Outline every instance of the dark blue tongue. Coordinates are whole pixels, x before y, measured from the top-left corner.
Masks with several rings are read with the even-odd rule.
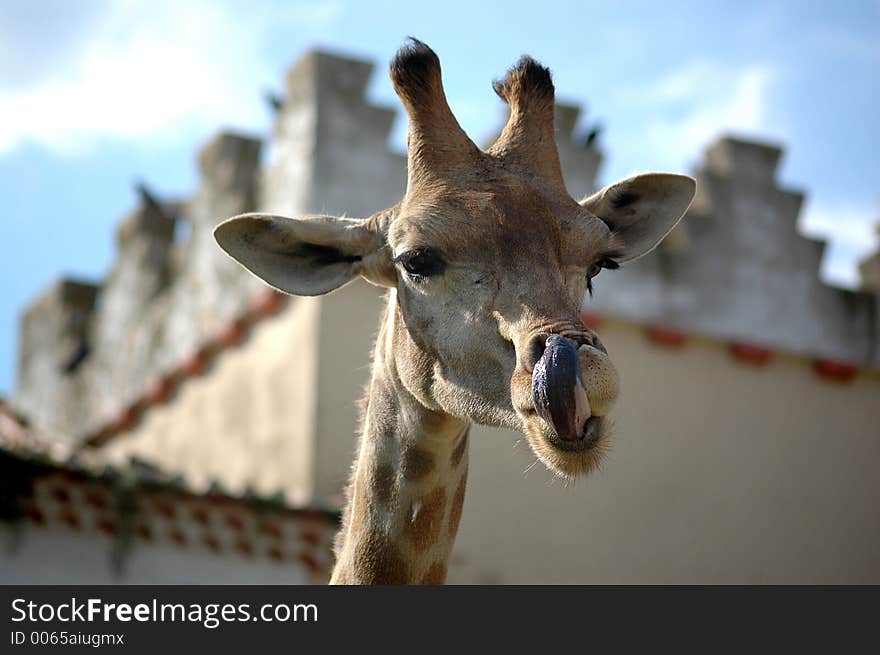
[[[580,370],[578,353],[574,343],[560,336],[549,336],[543,355],[534,367],[532,377],[532,387],[533,401],[537,412],[552,428],[559,438],[571,441],[579,439],[583,432],[584,424],[590,415],[590,408],[583,385]]]

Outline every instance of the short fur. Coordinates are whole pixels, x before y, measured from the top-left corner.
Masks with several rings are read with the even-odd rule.
[[[390,74],[393,85],[396,91],[406,105],[415,107],[424,106],[428,107],[430,103],[437,94],[442,92],[441,70],[439,58],[427,45],[414,38],[410,38],[409,43],[398,50],[390,65]]]
[[[509,70],[504,78],[493,82],[493,88],[497,95],[512,107],[524,110],[531,104],[538,110],[553,109],[555,91],[550,70],[543,66],[527,55],[523,55],[514,66]]]

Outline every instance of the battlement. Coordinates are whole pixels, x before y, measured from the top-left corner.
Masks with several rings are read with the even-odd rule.
[[[29,320],[38,315],[58,310],[86,314],[91,313],[99,289],[97,285],[84,281],[67,278],[61,278],[52,284],[33,301],[23,312],[23,320]]]
[[[198,153],[199,173],[199,185],[195,195],[188,204],[188,217],[193,223],[193,236],[208,236],[215,225],[227,217],[255,207],[257,203],[260,159],[263,144],[261,140],[250,136],[224,131],[209,140]]]
[[[875,251],[859,262],[859,271],[861,287],[867,291],[880,293],[880,246]],[[880,236],[880,224],[878,224],[875,230],[878,236]]]
[[[587,305],[594,311],[622,316],[643,323],[673,326],[679,330],[710,335],[727,340],[862,365],[874,365],[879,335],[873,322],[876,300],[872,295],[829,287],[819,277],[825,243],[799,234],[798,221],[804,197],[801,192],[780,187],[774,179],[782,151],[777,147],[723,136],[707,148],[705,162],[695,173],[700,193],[680,228],[686,236],[687,248],[661,248],[613,274],[596,279],[596,297]]]
[[[207,143],[200,151],[198,157],[200,171],[203,177],[217,179],[225,182],[230,186],[236,186],[248,183],[250,177],[259,164],[259,158],[262,142],[258,139],[228,132],[221,132]],[[238,185],[235,180],[240,180]]]
[[[598,171],[602,156],[594,143],[586,143],[586,137],[576,133],[576,127],[582,113],[581,107],[575,105],[556,103],[555,111],[556,140],[564,179],[569,192],[575,199],[580,200],[593,192]]]
[[[49,434],[60,433],[69,415],[67,409],[75,406],[80,395],[72,392],[94,350],[95,307],[100,291],[99,285],[71,279],[60,279],[46,289],[22,314],[20,323],[16,405],[21,412],[35,421]]]
[[[776,173],[782,154],[782,148],[774,145],[748,141],[725,135],[707,148],[705,156],[706,162],[705,169],[714,174],[741,182],[748,181],[764,185],[771,185],[775,182]]]
[[[285,95],[279,101],[264,166],[262,140],[224,131],[213,138],[198,152],[199,183],[191,198],[171,202],[141,190],[141,204],[122,221],[118,233],[118,256],[101,286],[65,280],[52,286],[24,311],[16,404],[38,425],[78,439],[115,420],[124,422],[147,388],[157,389],[178,370],[202,371],[206,344],[231,339],[242,326],[241,318],[266,287],[222,253],[212,239],[213,226],[227,217],[255,209],[291,215],[320,212],[365,217],[396,203],[406,189],[406,157],[389,149],[388,137],[399,112],[369,103],[365,95],[374,64],[314,50],[304,55],[287,73]],[[775,182],[782,148],[726,136],[707,147],[704,164],[696,171],[700,191],[687,219],[665,247],[596,281],[596,295],[587,308],[649,325],[667,325],[738,342],[762,344],[810,356],[831,358],[864,365],[878,365],[877,294],[846,292],[826,286],[818,277],[824,244],[801,236],[796,227],[804,195]],[[559,103],[556,108],[556,138],[567,188],[576,199],[593,192],[601,156],[594,133],[579,135],[580,106]],[[192,228],[186,241],[175,241],[175,225],[186,220]],[[865,265],[869,287],[874,263]]]
[[[73,279],[63,278],[52,284],[25,309],[21,318],[19,373],[27,371],[35,359],[43,359],[58,375],[67,375],[74,371],[85,356],[89,343],[89,335],[95,303],[99,290],[97,285]],[[19,379],[19,384],[27,384],[26,380]]]
[[[328,213],[365,217],[396,202],[405,191],[406,177],[406,158],[388,149],[388,139],[397,114],[393,109],[369,104],[364,94],[374,69],[373,63],[312,50],[302,57],[293,67],[287,77],[287,97],[278,111],[267,168],[264,172],[261,205],[267,210],[285,214]]]
[[[121,222],[117,231],[117,246],[121,251],[143,236],[149,240],[154,239],[158,241],[170,244],[173,239],[175,223],[175,216],[164,211],[162,207],[146,205],[137,209]]]

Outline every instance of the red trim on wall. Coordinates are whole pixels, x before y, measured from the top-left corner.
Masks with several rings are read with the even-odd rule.
[[[153,533],[151,528],[147,525],[143,524],[138,524],[135,529],[137,536],[147,541],[152,541],[153,537]]]
[[[112,424],[109,423],[101,428],[86,439],[86,445],[93,447],[99,447],[103,445],[113,438],[116,434],[113,429]]]
[[[174,505],[170,500],[164,499],[157,499],[153,501],[155,509],[159,514],[169,519],[173,519],[176,513],[176,509]]]
[[[205,372],[210,358],[210,353],[208,347],[203,347],[185,356],[180,365],[180,369],[184,376],[191,377],[198,376]]]
[[[315,532],[311,531],[303,531],[301,534],[301,540],[307,544],[314,547],[318,546],[320,542],[320,535]]]
[[[653,325],[646,328],[646,333],[649,339],[656,344],[668,347],[681,347],[686,342],[687,336],[685,332],[672,327],[660,325]]]
[[[323,526],[326,522],[326,516],[319,511],[311,509],[302,509],[297,512],[297,518],[303,521],[317,523]]]
[[[46,525],[46,519],[44,515],[37,507],[29,506],[24,510],[24,514],[27,519],[32,522],[39,525]]]
[[[766,365],[772,358],[773,352],[766,348],[746,343],[730,343],[730,352],[734,359],[746,363],[758,366]]]
[[[282,530],[278,524],[274,523],[264,523],[261,527],[261,532],[265,535],[279,540],[282,536]]]
[[[318,572],[321,568],[320,564],[316,558],[309,553],[303,552],[298,556],[298,560],[311,570],[313,572]]]
[[[185,378],[202,375],[209,367],[213,358],[223,350],[240,345],[252,325],[260,320],[276,315],[289,299],[287,295],[273,289],[264,289],[252,298],[244,315],[222,327],[219,332],[200,347],[187,355],[179,362],[176,370],[149,382],[143,392],[143,396],[139,401],[87,436],[84,440],[88,446],[99,447],[118,435],[132,429],[148,406],[166,403]]]
[[[242,318],[231,322],[221,328],[217,334],[214,340],[218,349],[222,349],[234,347],[240,344],[245,337],[247,324],[246,319]]]
[[[169,531],[169,538],[175,543],[180,546],[184,546],[187,544],[187,540],[186,536],[180,528],[174,528]]]
[[[118,529],[118,526],[116,522],[108,517],[100,517],[96,523],[96,526],[99,531],[105,534],[112,535],[116,533]]]
[[[204,507],[196,507],[192,509],[191,514],[194,520],[198,523],[202,525],[207,525],[210,519],[210,515],[208,509]]]
[[[81,525],[79,516],[73,511],[68,509],[64,509],[59,515],[59,519],[64,523],[70,527],[74,529],[79,529]]]
[[[155,379],[148,384],[145,395],[146,400],[150,404],[162,404],[168,401],[173,393],[174,387],[173,376],[169,375]]]
[[[133,520],[132,531],[136,537],[148,542],[163,541],[172,543],[181,548],[201,547],[217,553],[225,553],[252,558],[264,558],[277,562],[298,562],[317,574],[326,574],[326,561],[330,554],[327,534],[313,525],[315,521],[323,517],[325,531],[331,518],[327,513],[312,509],[287,509],[267,515],[248,501],[240,498],[225,497],[224,509],[209,503],[210,495],[194,496],[172,490],[139,503],[138,515]],[[119,510],[106,480],[89,480],[83,473],[64,471],[40,478],[30,496],[21,500],[21,517],[39,526],[57,522],[76,530],[89,530],[113,539],[123,531],[125,519],[114,514]],[[287,534],[292,542],[301,540],[304,549],[295,554],[286,550],[287,542],[283,541]],[[297,533],[288,533],[287,517],[296,516]],[[180,523],[189,519],[202,525],[197,532]],[[211,526],[218,528],[232,540],[226,544]]]
[[[244,520],[240,517],[234,514],[226,514],[226,522],[229,528],[236,531],[240,532],[244,530],[245,526]]]
[[[104,492],[96,490],[91,490],[85,493],[85,502],[92,507],[99,510],[105,510],[109,505],[108,498]]]
[[[141,408],[137,403],[121,410],[117,416],[113,420],[111,424],[111,430],[114,432],[121,432],[129,430],[136,425],[142,413]]]
[[[50,493],[51,497],[56,501],[60,503],[68,503],[71,499],[70,491],[64,487],[57,486],[53,487]]]
[[[814,369],[821,378],[833,381],[844,383],[850,382],[856,378],[859,370],[857,366],[849,363],[830,360],[819,359],[814,364]]]
[[[259,318],[263,318],[277,314],[280,310],[288,296],[280,292],[273,289],[265,289],[258,294],[253,301],[250,308],[251,313]]]

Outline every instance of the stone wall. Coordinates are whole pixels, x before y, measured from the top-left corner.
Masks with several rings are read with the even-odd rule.
[[[622,391],[611,452],[602,471],[567,487],[538,465],[517,434],[474,426],[468,491],[449,581],[492,583],[656,583],[877,582],[878,488],[878,309],[876,290],[856,293],[827,287],[818,277],[823,245],[797,233],[803,194],[776,184],[779,148],[723,137],[710,146],[697,172],[700,192],[686,220],[656,252],[617,271],[603,271],[585,308],[622,371]],[[115,416],[170,370],[181,371],[172,394],[160,386],[134,422],[127,413],[108,436],[77,455],[90,465],[121,465],[134,458],[180,476],[196,491],[219,486],[233,495],[282,496],[291,504],[337,504],[356,448],[357,400],[368,377],[370,353],[384,292],[360,280],[326,296],[280,301],[215,247],[210,230],[220,219],[252,208],[293,215],[320,212],[365,216],[396,202],[405,188],[405,158],[388,150],[387,137],[395,112],[364,101],[371,64],[316,52],[306,55],[293,69],[262,168],[259,141],[231,134],[218,135],[202,151],[200,188],[182,210],[157,217],[148,202],[127,218],[120,240],[120,258],[101,287],[65,281],[49,289],[23,313],[18,403],[39,426],[57,425],[57,438],[76,440]],[[576,135],[577,107],[557,107],[557,135],[567,186],[575,198],[591,192],[602,155]],[[191,222],[187,242],[169,240],[169,220]],[[814,376],[814,360],[833,360],[820,373]]]
[[[84,366],[93,356],[92,334],[94,330],[96,299],[99,293],[98,286],[84,282],[65,279],[53,284],[26,308],[21,317],[20,324],[17,404],[20,410],[42,425],[44,431],[63,436],[65,427],[76,424],[78,408],[88,401],[87,388],[81,383]]]
[[[589,309],[645,323],[665,324],[679,329],[820,358],[840,360],[863,366],[875,366],[880,333],[873,319],[876,299],[872,294],[832,288],[818,277],[825,243],[798,234],[798,219],[804,196],[801,192],[778,187],[774,177],[782,151],[776,147],[723,136],[706,150],[705,161],[695,173],[700,193],[678,231],[683,238],[611,274],[597,277],[595,298],[587,303]]]
[[[230,320],[263,286],[217,249],[211,233],[214,226],[229,215],[256,209],[260,142],[242,135],[220,134],[205,146],[199,156],[200,180],[196,194],[173,213],[146,198],[121,224],[117,240],[117,257],[105,281],[98,287],[62,280],[25,310],[22,320],[22,346],[15,403],[41,429],[67,440],[80,440],[121,416],[149,384],[194,355],[203,342]],[[58,363],[62,352],[78,349],[83,355],[65,369]],[[188,237],[175,241],[176,225],[187,221]],[[90,294],[71,295],[72,289],[91,289]]]
[[[147,387],[198,358],[201,348],[244,312],[264,286],[216,248],[210,231],[220,220],[237,213],[258,209],[286,214],[331,213],[365,217],[396,202],[405,190],[406,157],[388,149],[388,135],[397,111],[371,105],[364,99],[373,64],[316,51],[307,54],[288,72],[287,88],[262,165],[260,140],[225,132],[212,139],[199,154],[200,180],[193,197],[170,213],[162,203],[145,202],[127,217],[119,230],[118,255],[106,280],[95,287],[62,280],[39,298],[23,313],[20,364],[15,402],[42,429],[74,442],[101,432],[113,420],[127,424],[127,409],[137,405]],[[597,278],[595,298],[587,303],[590,311],[692,332],[866,366],[880,365],[876,294],[830,288],[818,279],[823,244],[799,235],[797,225],[803,194],[779,187],[774,178],[782,149],[724,137],[709,147],[697,174],[700,191],[694,207],[674,236],[650,256]],[[557,138],[566,181],[572,195],[579,198],[593,190],[601,154],[573,133],[580,110],[573,105],[557,106]],[[319,393],[317,416],[332,415],[332,399]],[[188,239],[175,241],[176,224],[189,222]]]
[[[859,270],[861,287],[867,291],[880,292],[880,247],[878,249],[862,260],[859,264]],[[880,225],[876,225],[876,234],[880,237]]]
[[[864,373],[845,385],[814,376],[809,359],[776,353],[763,364],[733,357],[727,344],[691,335],[678,347],[655,342],[631,322],[604,319],[598,330],[621,373],[621,398],[615,410],[610,451],[599,471],[568,485],[547,471],[515,433],[477,426],[471,430],[469,475],[463,514],[449,570],[449,583],[518,584],[828,584],[880,582],[880,513],[875,509],[880,483],[876,470],[880,455],[880,374]]]

